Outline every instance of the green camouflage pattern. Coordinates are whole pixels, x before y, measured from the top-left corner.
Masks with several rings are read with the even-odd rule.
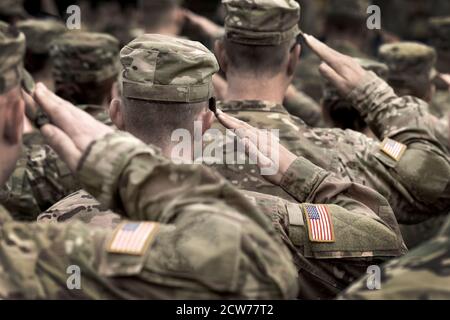
[[[16,26],[25,35],[26,41],[27,50],[34,54],[49,54],[50,45],[54,40],[62,35],[66,32],[66,28],[63,23],[55,20],[47,20],[29,19],[27,20],[19,21]]]
[[[393,260],[389,262],[381,268],[381,290],[367,290],[368,276],[364,277],[354,284],[340,296],[341,299],[374,300],[450,300],[450,278],[449,280],[450,267],[448,262],[450,257],[450,219],[448,218],[443,229],[430,241],[422,245],[401,258]]]
[[[302,204],[289,202],[273,196],[244,191],[245,196],[269,218],[283,241],[293,256],[299,274],[298,283],[300,290],[299,299],[327,299],[332,298],[364,273],[368,266],[385,261],[390,257],[396,257],[406,252],[394,214],[384,198],[372,190],[333,178],[323,171],[304,160],[296,163],[289,174],[289,179],[286,183],[287,190],[294,191],[302,187],[301,198],[313,202],[319,201],[329,204],[329,210],[334,220],[335,243],[319,244],[310,242],[305,225],[294,222],[299,219],[303,220]],[[103,208],[100,203],[85,191],[81,190],[59,202],[40,216],[37,220],[43,223],[54,223],[80,220],[90,225],[113,229],[120,221],[119,215]],[[310,183],[316,186],[306,199],[303,195],[305,183],[302,177],[295,178],[300,169],[310,168],[317,173]],[[360,203],[356,198],[364,199]]]
[[[120,53],[120,58],[123,68],[121,80],[122,84],[122,93],[123,97],[152,101],[187,103],[196,103],[206,101],[213,96],[212,76],[219,70],[219,65],[214,55],[204,46],[198,42],[155,34],[145,34],[135,39],[123,48]]]
[[[119,44],[118,40],[108,34],[78,31],[70,31],[57,39],[50,45],[50,55],[52,62],[52,70],[53,76],[57,82],[68,82],[81,83],[92,82],[97,83],[117,76],[119,71]]]
[[[435,49],[429,46],[423,44],[412,42],[397,42],[399,43],[387,44],[380,47],[379,52],[379,57],[382,62],[388,65],[390,71],[389,72],[388,81],[392,86],[397,87],[408,86],[408,84],[415,84],[419,83],[428,84],[436,75],[436,70],[434,69],[437,57]]]
[[[300,30],[298,26],[300,18],[300,6],[296,1],[292,0],[222,0],[222,3],[225,7],[226,12],[225,25],[225,37],[230,41],[246,45],[255,45],[272,46],[279,45],[288,41],[293,41],[300,34]]]
[[[107,136],[93,144],[80,166],[79,177],[87,191],[101,201],[102,205],[124,213],[126,219],[148,221],[159,223],[159,230],[146,252],[140,256],[108,253],[104,246],[111,239],[114,230],[89,226],[79,221],[57,224],[53,223],[27,224],[11,221],[2,210],[0,217],[0,271],[0,297],[14,299],[218,299],[291,299],[297,296],[296,272],[291,256],[278,237],[269,220],[248,200],[217,175],[204,167],[196,165],[175,165],[165,158],[158,155],[157,151],[126,133],[114,133]],[[67,268],[72,265],[79,266],[81,273],[81,290],[70,290],[67,286]]]
[[[1,21],[0,22],[0,94],[5,93],[20,83],[22,76],[23,64],[23,60],[25,53],[25,36],[13,27]]]
[[[317,127],[324,127],[325,125],[324,118],[323,120],[322,110],[320,106],[314,99],[302,92],[295,89],[294,95],[285,98],[283,104],[286,110],[292,115],[302,119],[310,126]]]
[[[263,110],[283,109],[272,103],[257,102],[252,101],[235,103],[229,108],[222,108],[228,113],[259,128],[270,129],[280,129],[280,142],[295,154],[306,158],[316,165],[332,172],[345,179],[370,187],[386,197],[393,209],[399,222],[406,224],[418,223],[440,213],[449,211],[450,203],[449,183],[450,165],[446,152],[436,139],[432,129],[434,124],[429,121],[426,102],[413,97],[397,97],[391,88],[373,73],[369,73],[366,79],[349,95],[348,99],[361,115],[377,137],[381,140],[387,137],[404,144],[408,147],[402,158],[397,162],[381,151],[379,142],[360,133],[349,130],[310,128],[299,119],[281,117],[281,113],[274,114]],[[272,190],[262,187],[258,180],[252,181],[248,178],[256,176],[258,171],[243,174],[244,168],[240,169],[235,167],[219,171],[228,179],[243,189],[280,196]]]
[[[28,136],[24,142],[23,150],[14,171],[5,185],[0,188],[0,203],[8,210],[12,213],[14,219],[26,221],[34,221],[39,214],[47,209],[56,202],[80,188],[79,182],[51,148],[45,145],[25,145],[43,139],[38,132]]]

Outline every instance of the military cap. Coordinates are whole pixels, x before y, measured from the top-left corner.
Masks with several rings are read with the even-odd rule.
[[[48,54],[50,45],[56,38],[66,32],[66,28],[62,23],[55,20],[49,20],[27,19],[29,20],[24,20],[17,23],[17,28],[22,32],[23,32],[26,38],[26,42],[27,50],[33,53],[38,54]]]
[[[366,19],[367,15],[367,10],[371,3],[369,0],[328,0],[327,15],[328,19],[343,19],[362,20]]]
[[[62,36],[56,39],[50,46],[50,54],[53,64],[53,75],[56,81],[67,82],[72,81],[76,83],[99,82],[117,76],[119,69],[118,59],[119,55],[119,43],[117,39],[107,34],[99,33],[76,31],[66,33]]]
[[[25,36],[15,28],[3,22],[0,22],[0,94],[2,94],[17,86],[21,82],[23,75],[23,60],[25,52]]]
[[[390,71],[389,72],[388,80],[390,83],[409,84],[426,83],[433,79],[436,75],[436,70],[434,69],[437,57],[435,49],[429,46],[423,44],[412,42],[400,42],[381,46],[379,50],[379,54],[380,60],[388,65]]]
[[[215,57],[208,49],[198,42],[155,34],[146,34],[137,38],[124,47],[120,53],[120,60],[124,70],[121,75],[122,93],[123,97],[152,101],[191,103],[206,101],[213,96],[212,77],[219,69],[218,63]]]
[[[23,5],[24,0],[1,0],[0,3],[0,15],[11,17],[10,16],[26,17],[27,15]]]
[[[430,26],[430,37],[434,47],[440,50],[446,51],[450,51],[450,16],[445,17],[441,17],[431,18],[429,22]]]
[[[298,25],[300,18],[300,6],[296,1],[292,0],[222,0],[226,10],[225,27],[225,36],[227,40],[242,44],[251,45],[260,45],[269,46],[278,45],[296,38],[300,32]]]

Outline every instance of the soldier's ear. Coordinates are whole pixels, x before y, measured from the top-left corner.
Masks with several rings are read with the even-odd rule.
[[[295,73],[297,66],[299,62],[301,51],[301,46],[298,44],[296,44],[291,50],[289,54],[289,58],[287,72],[288,76],[293,76]]]
[[[118,129],[122,131],[125,131],[125,124],[123,114],[123,104],[121,100],[122,99],[113,99],[110,104],[109,108],[109,112],[110,118],[111,120]]]
[[[226,54],[224,45],[222,40],[217,40],[215,41],[214,50],[215,54],[221,68],[224,73],[227,73],[228,67],[228,58]]]

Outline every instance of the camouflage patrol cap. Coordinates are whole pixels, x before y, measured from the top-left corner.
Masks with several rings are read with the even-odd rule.
[[[33,53],[38,54],[48,54],[50,45],[56,38],[66,32],[65,26],[60,22],[53,20],[49,20],[27,19],[29,20],[24,20],[17,23],[17,27],[20,31],[24,33],[26,40],[27,50]]]
[[[367,0],[328,0],[327,15],[328,19],[343,19],[362,20],[366,19],[367,15],[367,8],[371,5],[371,1]]]
[[[296,1],[292,0],[222,0],[226,10],[225,27],[225,36],[227,40],[246,45],[259,45],[270,46],[279,45],[285,42],[295,39],[300,33],[298,25],[300,18],[300,6]]]
[[[15,28],[5,23],[0,21],[0,95],[19,85],[23,76],[23,60],[25,52],[25,36]]]
[[[27,15],[23,5],[24,0],[1,0],[0,3],[0,15],[11,17],[10,16],[26,17]]]
[[[431,18],[429,22],[430,26],[430,35],[433,46],[439,50],[450,51],[450,16],[445,17],[441,17]]]
[[[215,57],[208,49],[198,42],[155,34],[146,34],[137,38],[124,47],[119,54],[123,69],[121,77],[122,87],[122,93],[124,97],[142,100],[187,103],[193,103],[206,101],[213,96],[212,77],[219,69],[218,63]]]
[[[435,49],[429,46],[423,44],[412,42],[400,42],[381,46],[379,50],[379,54],[380,60],[388,65],[390,72],[389,70],[388,82],[400,85],[404,84],[406,85],[410,84],[427,83],[436,76],[436,70],[434,69],[437,57]]]
[[[73,82],[77,83],[98,82],[117,76],[119,69],[118,57],[119,53],[119,43],[117,39],[107,34],[89,32],[75,31],[73,32],[68,32],[54,41],[50,47],[50,54],[53,64],[53,76],[57,82]]]

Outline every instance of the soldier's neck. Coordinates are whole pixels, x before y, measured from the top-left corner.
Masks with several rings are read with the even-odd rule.
[[[239,75],[233,75],[227,74],[228,89],[224,101],[230,101],[255,100],[273,102],[281,105],[283,102],[286,90],[286,86],[283,79],[279,76],[272,78],[257,78]]]

